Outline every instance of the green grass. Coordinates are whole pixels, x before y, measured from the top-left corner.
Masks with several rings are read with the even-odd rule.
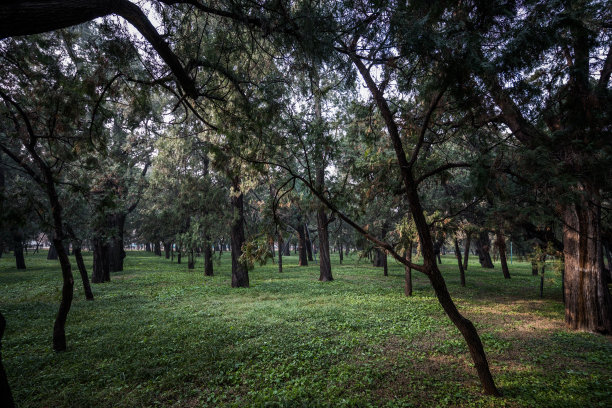
[[[483,396],[463,340],[441,310],[424,276],[414,272],[414,297],[403,296],[403,268],[391,261],[390,277],[382,277],[382,270],[351,257],[341,267],[334,258],[334,282],[318,283],[318,266],[298,267],[296,257],[284,258],[285,272],[280,275],[273,263],[250,272],[251,289],[230,289],[230,259],[227,253],[215,267],[215,277],[204,277],[200,258],[195,271],[146,253],[129,252],[124,272],[113,274],[111,283],[94,285],[95,302],[85,302],[80,280],[76,280],[75,299],[67,323],[68,352],[54,353],[51,349],[51,331],[60,296],[61,280],[58,261],[46,261],[44,254],[26,257],[28,271],[15,271],[13,257],[5,255],[0,259],[0,308],[8,323],[1,352],[16,401],[20,407],[236,406],[307,407],[327,406],[386,407],[431,406],[585,407],[612,406],[612,343],[605,336],[567,331],[564,327],[559,277],[552,274],[546,282],[544,299],[539,298],[539,277],[532,277],[528,263],[513,263],[511,281],[504,281],[498,264],[493,272],[470,264],[466,288],[460,288],[454,260],[447,256],[442,267],[451,292],[461,311],[474,321],[481,334],[497,384],[505,396],[500,399]],[[86,262],[91,269],[91,255],[86,253]]]

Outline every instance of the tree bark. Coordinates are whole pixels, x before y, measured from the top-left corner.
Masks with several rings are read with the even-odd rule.
[[[506,257],[506,246],[505,239],[499,230],[496,235],[497,237],[497,245],[499,252],[500,259],[503,275],[505,279],[510,279],[511,277],[510,275]]]
[[[110,271],[108,257],[108,245],[103,238],[99,237],[95,237],[92,241],[93,249],[93,262],[92,283],[101,283],[110,281]]]
[[[298,245],[299,261],[298,266],[308,266],[308,262],[306,244],[306,235],[304,225],[303,223],[299,223],[296,228],[296,232],[298,236]]]
[[[237,176],[233,176],[232,183],[233,190],[231,200],[233,211],[233,216],[231,226],[231,236],[232,276],[231,287],[249,287],[249,282],[248,269],[239,259],[242,254],[242,247],[245,241],[244,222],[244,199],[243,194],[240,189],[240,178]]]
[[[405,296],[409,297],[412,296],[413,291],[412,278],[412,267],[405,265],[405,283],[404,288]],[[414,243],[410,242],[406,250],[405,254],[405,258],[410,262],[412,262],[412,249]]]
[[[489,237],[488,232],[484,231],[479,234],[479,235],[476,241],[476,251],[478,255],[481,267],[489,269],[495,268],[494,267],[490,254],[490,241]]]
[[[317,223],[319,242],[319,258],[320,274],[319,281],[332,281],[333,279],[332,274],[329,248],[328,219],[322,206],[318,209],[317,216]]]
[[[162,255],[160,243],[157,239],[154,243],[154,254],[161,257]]]
[[[343,251],[343,245],[341,241],[339,244],[339,252],[338,250],[339,256],[339,261],[340,265],[342,265],[344,256]]]
[[[609,289],[605,284],[603,263],[601,253],[601,221],[600,202],[596,194],[591,193],[573,205],[568,205],[563,211],[564,228],[563,233],[565,276],[564,280],[565,308],[565,317],[566,325],[571,329],[603,333],[608,334],[612,333],[612,301]]]
[[[306,223],[304,227],[305,235],[305,244],[307,255],[307,259],[312,262],[313,261],[312,242],[310,238],[310,234]]]
[[[464,255],[463,264],[464,270],[468,270],[468,261],[470,249],[471,239],[471,233],[467,232],[466,233],[466,240],[465,244]]]
[[[80,246],[73,244],[73,252],[82,281],[86,300],[94,300],[94,298],[91,287],[85,264],[82,255]]]
[[[209,240],[206,241],[204,248],[204,272],[205,276],[213,276],[214,274],[213,268],[212,249],[211,244]]]
[[[11,391],[7,376],[2,361],[2,340],[4,333],[6,325],[6,321],[1,312],[0,314],[0,406],[8,408],[14,408],[15,406],[13,397]]]
[[[455,253],[458,263],[459,270],[460,274],[460,283],[463,288],[466,284],[465,279],[465,273],[461,257],[461,253],[459,247],[457,238],[455,236],[454,243]]]

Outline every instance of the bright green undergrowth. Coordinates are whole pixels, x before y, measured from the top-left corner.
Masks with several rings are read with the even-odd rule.
[[[564,327],[559,276],[547,276],[543,300],[539,296],[539,277],[532,277],[529,264],[516,262],[511,266],[512,280],[504,280],[498,263],[494,270],[483,270],[472,262],[467,273],[467,288],[460,287],[454,259],[448,255],[441,266],[450,290],[461,311],[478,326],[495,378],[504,396],[499,399],[483,396],[464,341],[444,314],[424,276],[414,272],[414,297],[403,296],[403,267],[391,262],[390,277],[353,255],[340,266],[336,255],[333,259],[334,282],[318,283],[318,266],[298,267],[296,257],[284,258],[285,271],[280,275],[272,262],[251,272],[251,288],[234,290],[230,286],[230,259],[227,253],[215,265],[215,277],[204,277],[200,259],[195,271],[148,253],[128,252],[125,271],[113,274],[111,283],[94,285],[95,302],[85,302],[78,273],[75,277],[75,298],[67,324],[68,352],[54,353],[51,349],[51,331],[60,296],[61,278],[57,261],[46,261],[44,254],[27,256],[27,271],[15,271],[13,258],[5,254],[0,260],[0,308],[8,323],[1,354],[19,407],[235,406],[308,407],[342,406],[405,407],[413,406],[612,407],[612,343],[605,336],[567,331]],[[91,255],[86,253],[86,262],[91,269]]]

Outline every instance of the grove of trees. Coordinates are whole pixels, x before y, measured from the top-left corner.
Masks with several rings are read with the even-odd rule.
[[[122,271],[126,246],[133,243],[214,276],[214,253],[231,250],[233,287],[249,288],[249,270],[272,257],[283,272],[283,256],[297,250],[301,266],[317,258],[322,282],[333,281],[330,252],[357,251],[387,271],[388,256],[406,267],[406,296],[412,295],[412,271],[426,275],[443,310],[465,339],[484,393],[499,395],[478,331],[456,306],[438,266],[441,250],[457,255],[457,271],[465,285],[468,256],[477,256],[483,267],[493,268],[491,253],[498,253],[502,264],[499,285],[511,278],[506,259],[510,240],[518,254],[532,256],[536,275],[539,261],[550,255],[563,260],[565,320],[568,329],[612,334],[611,260],[612,126],[612,9],[607,1],[315,1],[189,0],[105,1],[63,0],[53,1],[13,0],[0,4],[0,256],[12,249],[18,269],[28,268],[22,255],[29,242],[45,237],[54,246],[61,269],[62,296],[53,331],[53,350],[66,351],[65,325],[74,293],[73,257],[89,299],[95,299],[96,285],[113,279],[113,272]],[[93,271],[87,271],[81,255],[82,247],[94,251]],[[8,387],[0,360],[0,388]],[[6,405],[12,404],[10,393],[2,393]],[[0,338],[5,320],[0,314]]]

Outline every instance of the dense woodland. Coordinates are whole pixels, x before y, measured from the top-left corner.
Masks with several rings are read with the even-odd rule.
[[[451,262],[460,286],[469,285],[474,264],[491,271],[501,292],[512,278],[511,261],[529,262],[543,292],[547,275],[559,275],[567,330],[612,335],[612,222],[610,218],[612,185],[612,8],[607,1],[263,1],[243,0],[51,1],[13,0],[0,4],[0,257],[14,256],[14,269],[28,271],[28,253],[49,245],[48,259],[57,259],[54,278],[61,283],[61,296],[49,342],[55,352],[70,350],[70,308],[76,295],[95,301],[97,290],[116,276],[136,250],[148,251],[212,279],[221,265],[231,265],[231,288],[248,288],[258,268],[274,266],[280,275],[287,267],[317,265],[319,285],[329,284],[345,257],[370,262],[386,277],[390,268],[401,265],[405,297],[413,296],[413,280],[422,277],[463,339],[484,395],[500,396],[479,332],[453,300],[439,264]],[[13,405],[8,381],[0,360],[1,406]],[[6,323],[0,314],[0,341]]]

